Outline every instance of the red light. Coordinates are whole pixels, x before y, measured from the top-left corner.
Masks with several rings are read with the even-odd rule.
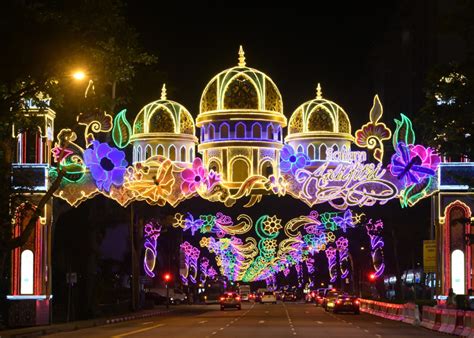
[[[167,282],[171,279],[171,275],[168,273],[167,272],[164,276],[164,280]]]
[[[225,297],[220,297],[220,300],[223,301],[225,300]]]
[[[315,295],[314,291],[313,293],[312,291],[311,296],[314,297]]]
[[[370,273],[369,275],[369,279],[370,281],[374,281],[376,278],[375,274],[374,273]]]
[[[234,298],[238,301],[240,300],[240,297],[238,297]]]
[[[357,300],[356,299],[354,303],[357,305],[359,305],[360,302]]]
[[[341,304],[341,300],[337,300],[336,303],[337,304]]]

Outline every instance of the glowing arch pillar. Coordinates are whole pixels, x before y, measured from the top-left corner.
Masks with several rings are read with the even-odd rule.
[[[51,251],[52,199],[45,206],[31,234],[24,244],[13,249],[11,255],[11,287],[10,294],[6,296],[9,301],[9,323],[11,327],[18,326],[44,325],[50,322],[51,279]],[[20,236],[25,229],[27,222],[25,218],[33,207],[37,205],[48,189],[51,147],[53,138],[55,112],[48,108],[39,109],[31,104],[24,116],[35,121],[31,124],[35,128],[18,125],[13,126],[12,136],[17,138],[17,159],[12,165],[12,184],[14,192],[11,198],[12,202],[12,224],[14,237]]]

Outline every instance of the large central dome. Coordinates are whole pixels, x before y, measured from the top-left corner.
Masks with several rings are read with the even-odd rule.
[[[283,146],[283,134],[282,129],[288,123],[283,113],[283,104],[281,95],[275,83],[263,72],[247,67],[242,47],[240,47],[238,65],[221,72],[210,81],[203,92],[200,105],[200,113],[196,120],[196,124],[200,129],[200,143],[198,147],[199,151],[203,156],[205,166],[220,173],[230,188],[237,189],[248,178],[254,175],[259,175],[268,177],[273,174],[278,175],[279,156],[280,150]]]
[[[210,115],[215,115],[221,113],[229,114],[237,113],[247,113],[252,114],[252,112],[258,111],[263,115],[268,114],[269,119],[273,120],[278,119],[286,122],[283,112],[283,101],[279,90],[271,78],[261,71],[246,66],[244,53],[242,47],[239,49],[239,60],[238,65],[223,71],[216,75],[208,84],[204,90],[201,98],[200,107],[200,114],[197,119],[197,127]]]

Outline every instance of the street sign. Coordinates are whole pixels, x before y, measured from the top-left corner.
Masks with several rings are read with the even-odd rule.
[[[423,268],[425,273],[432,272],[437,272],[437,258],[436,241],[434,240],[424,240],[423,243]]]

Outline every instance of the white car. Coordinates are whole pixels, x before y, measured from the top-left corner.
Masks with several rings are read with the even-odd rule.
[[[270,291],[266,291],[262,294],[261,299],[261,303],[272,303],[276,304],[277,302],[276,296],[275,296],[274,292]]]

